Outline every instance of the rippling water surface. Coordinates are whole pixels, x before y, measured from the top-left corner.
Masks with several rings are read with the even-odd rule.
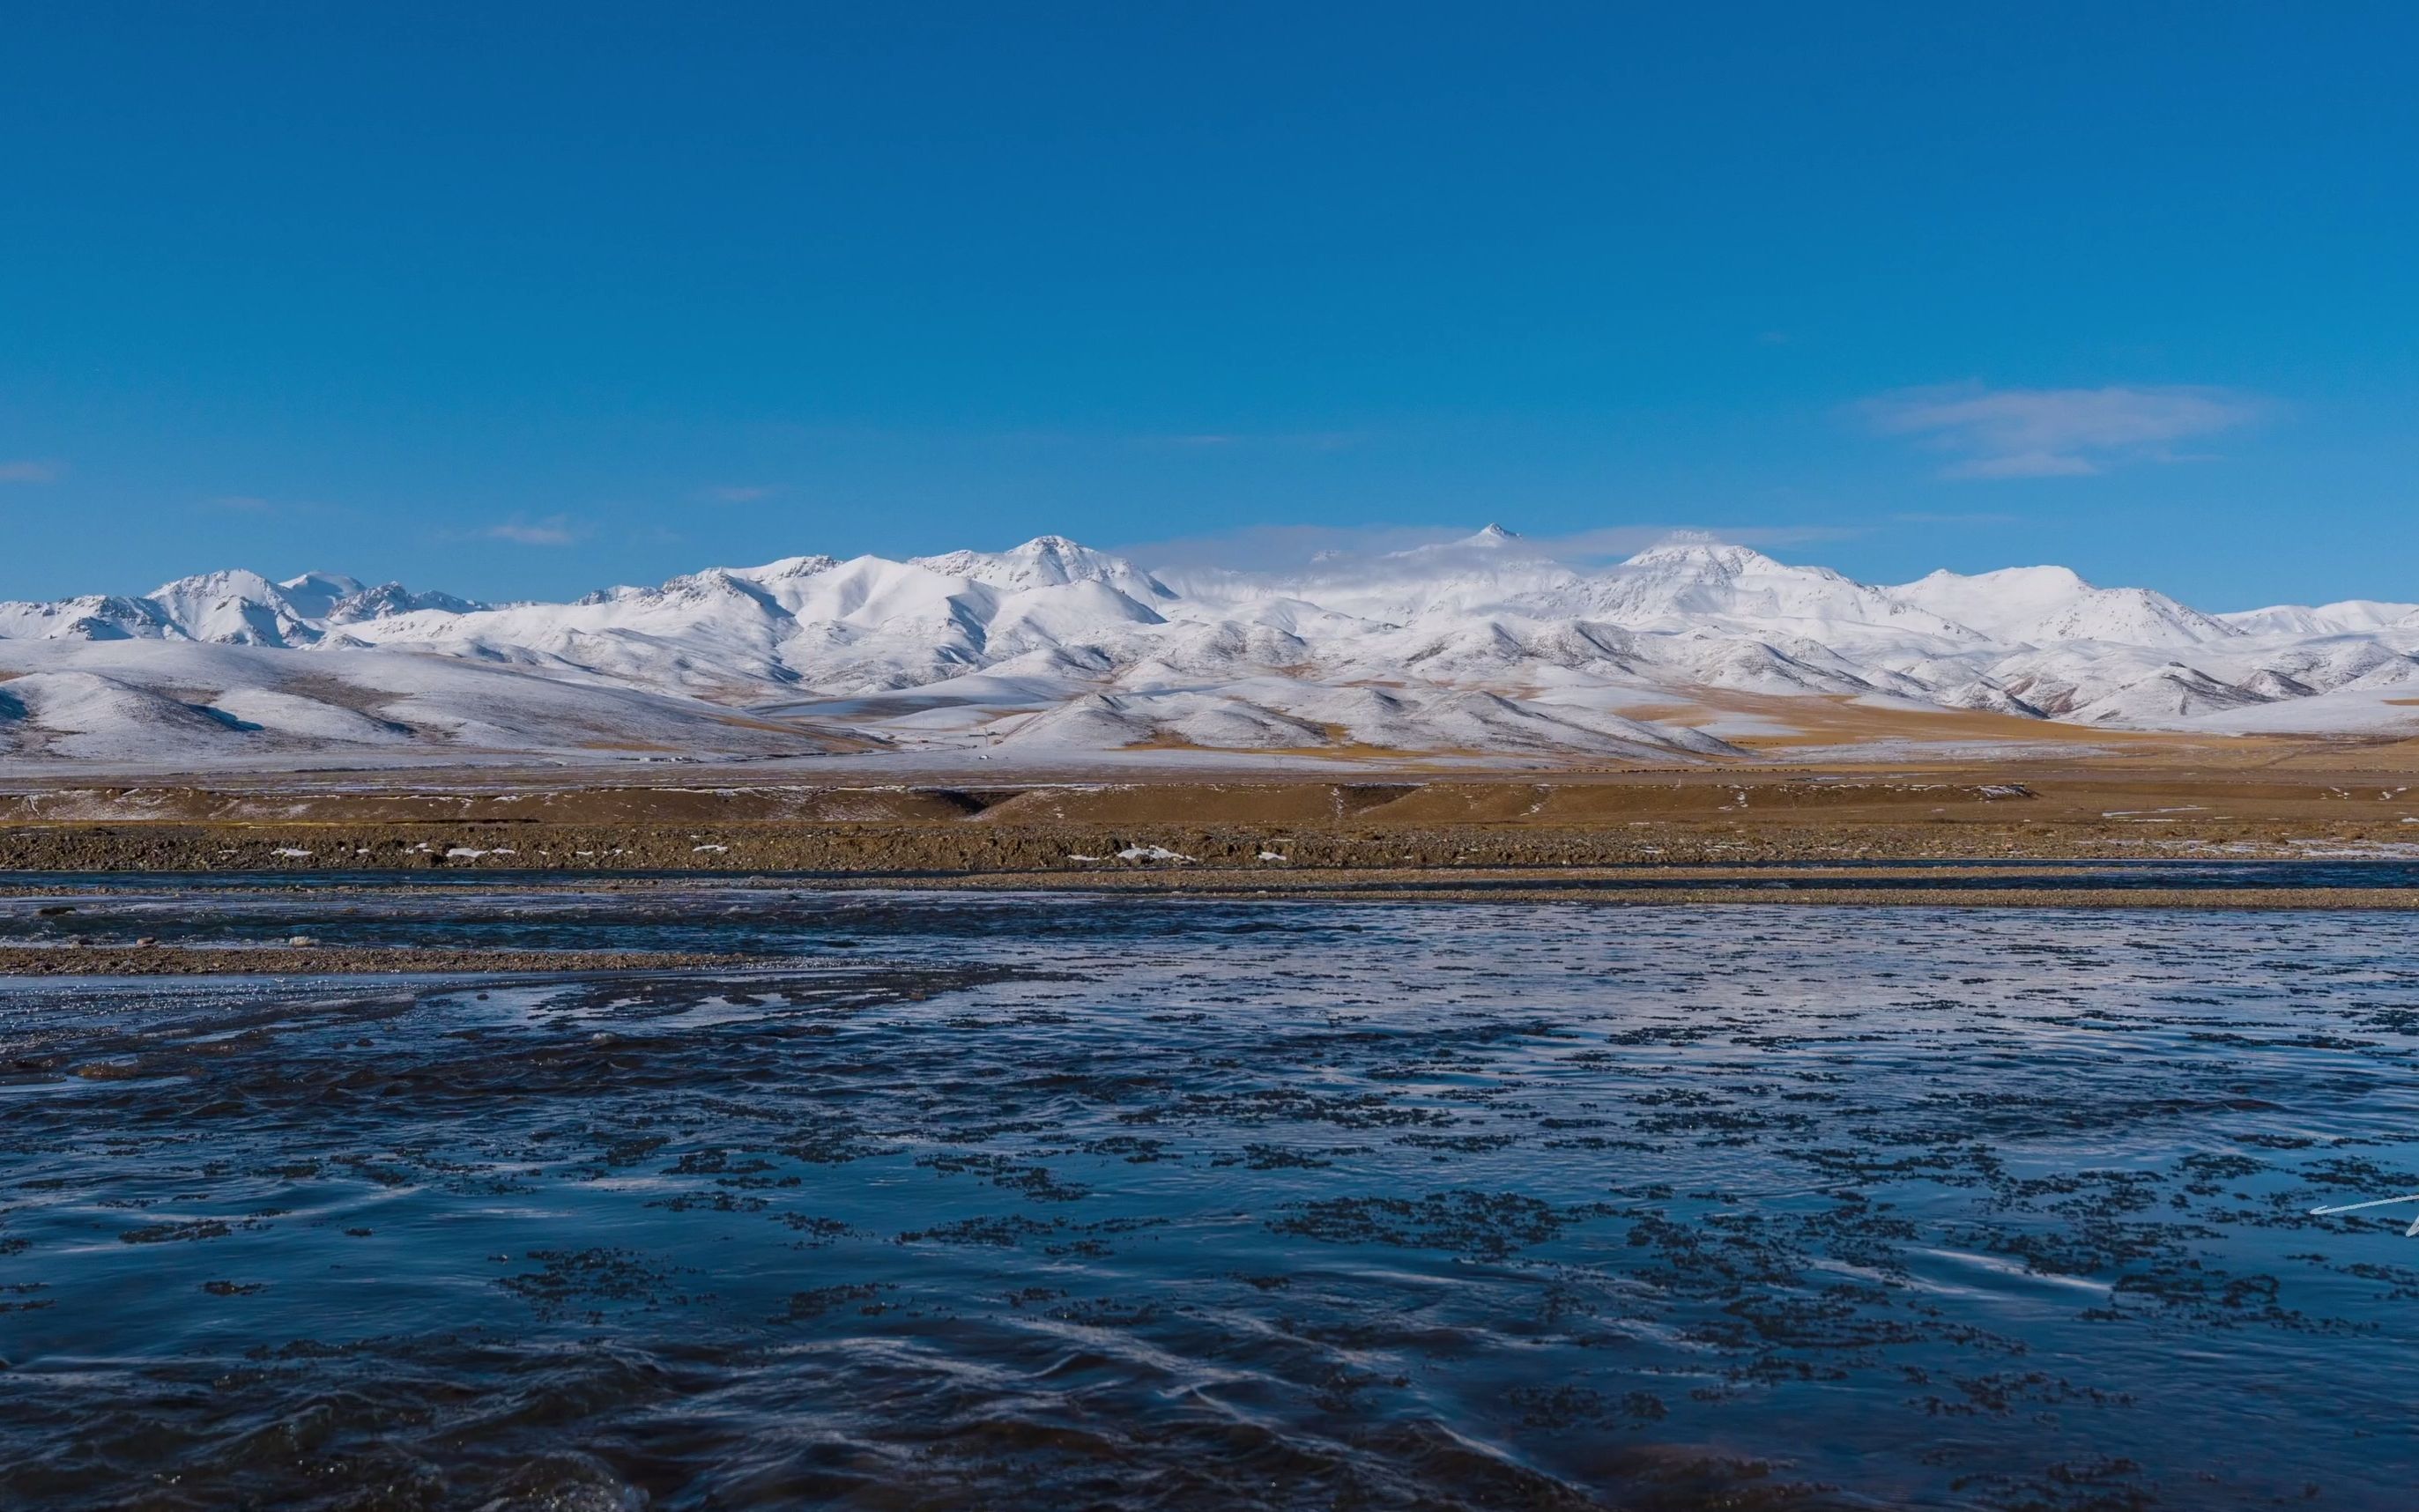
[[[31,1507],[1515,1506],[2406,1507],[2419,1450],[2419,1252],[2407,1208],[2313,1218],[2310,1207],[2419,1192],[2419,951],[2394,915],[1327,904],[1091,898],[464,890],[441,893],[85,896],[64,917],[0,900],[0,939],[69,936],[746,949],[779,963],[726,974],[412,980],[0,981],[0,1501]]]

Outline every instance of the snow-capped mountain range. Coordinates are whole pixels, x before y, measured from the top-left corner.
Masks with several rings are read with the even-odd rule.
[[[1879,587],[1709,539],[1674,539],[1608,568],[1573,568],[1493,525],[1461,541],[1280,574],[1161,573],[1051,535],[1011,549],[909,559],[799,557],[603,591],[570,603],[488,605],[317,572],[278,582],[240,570],[179,579],[143,596],[0,604],[0,762],[143,764],[377,753],[758,756],[839,749],[923,750],[1006,759],[1128,749],[1515,753],[1677,762],[1738,754],[1733,739],[1787,729],[1786,695],[1877,714],[1964,710],[2090,726],[2237,733],[2419,729],[2419,605],[2361,601],[2210,615],[2146,588],[2097,588],[2063,567],[2026,567]]]

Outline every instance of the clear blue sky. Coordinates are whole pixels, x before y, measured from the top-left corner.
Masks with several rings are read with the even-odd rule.
[[[1472,527],[1491,518],[1545,536],[1649,525],[1712,526],[1874,579],[2048,560],[2221,607],[2354,595],[2419,599],[2419,8],[2405,4],[1612,5],[117,5],[10,6],[0,94],[0,597],[134,590],[206,566],[326,567],[481,595],[540,596],[786,554],[1002,546],[1053,529],[1107,546],[1268,525]]]

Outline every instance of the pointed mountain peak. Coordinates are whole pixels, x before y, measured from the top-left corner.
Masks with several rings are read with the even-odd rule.
[[[1491,521],[1479,531],[1455,543],[1461,546],[1482,548],[1500,548],[1519,540],[1519,533]]]
[[[1001,552],[961,551],[911,559],[910,564],[946,576],[970,579],[1010,591],[1083,582],[1102,582],[1136,597],[1168,598],[1173,594],[1144,570],[1125,559],[1101,552],[1062,535],[1045,534]]]
[[[256,602],[269,602],[277,598],[276,586],[260,574],[244,569],[223,569],[177,579],[162,584],[147,596],[155,598],[212,594],[240,596]]]

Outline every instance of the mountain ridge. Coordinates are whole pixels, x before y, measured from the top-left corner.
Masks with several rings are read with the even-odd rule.
[[[1326,558],[1292,573],[1163,573],[1053,534],[1009,548],[909,558],[793,556],[749,567],[714,567],[554,603],[489,604],[322,571],[274,580],[239,568],[177,579],[147,594],[0,604],[0,761],[228,758],[377,748],[598,751],[614,744],[575,708],[583,699],[643,723],[654,746],[869,748],[979,754],[1163,748],[1270,752],[1333,748],[1676,761],[1733,757],[1754,722],[1723,711],[1725,696],[1822,696],[1875,710],[1966,711],[2119,729],[2376,731],[2417,726],[2419,606],[2365,600],[2210,615],[2149,588],[2099,588],[2065,567],[2033,565],[1877,585],[1711,538],[1670,538],[1607,567],[1574,566],[1495,524],[1464,538],[1375,557]],[[470,671],[549,689],[518,702]]]

